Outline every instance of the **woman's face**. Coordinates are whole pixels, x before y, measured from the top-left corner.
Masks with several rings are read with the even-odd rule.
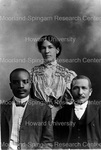
[[[56,56],[59,52],[59,49],[55,47],[52,43],[47,40],[45,40],[42,45],[41,50],[42,51],[40,51],[43,57],[46,62],[50,62],[56,60]]]

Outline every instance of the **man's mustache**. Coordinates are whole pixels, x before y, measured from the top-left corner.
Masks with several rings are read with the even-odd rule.
[[[16,91],[21,92],[26,92],[26,89],[19,89]]]
[[[84,98],[86,97],[81,95],[77,97],[80,99]]]

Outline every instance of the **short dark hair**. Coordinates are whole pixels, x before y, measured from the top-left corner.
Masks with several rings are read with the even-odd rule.
[[[73,82],[76,80],[80,79],[84,79],[88,80],[89,86],[89,88],[92,88],[92,84],[90,79],[86,76],[82,75],[79,75],[74,78],[73,79],[71,83],[71,90],[73,86]]]
[[[45,40],[49,41],[51,43],[57,48],[59,48],[59,52],[56,56],[56,58],[60,56],[58,55],[60,55],[62,50],[62,46],[58,39],[54,36],[52,35],[45,35],[41,37],[37,42],[37,44],[39,52],[41,52],[42,45]]]
[[[12,78],[13,73],[20,72],[20,71],[24,71],[24,72],[28,73],[30,79],[30,74],[26,69],[22,68],[17,68],[13,70],[10,74],[10,83]]]

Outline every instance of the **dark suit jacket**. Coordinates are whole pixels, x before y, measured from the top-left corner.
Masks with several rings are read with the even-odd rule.
[[[74,107],[74,105],[67,105],[65,106],[60,110],[58,112],[54,121],[54,139],[55,137],[54,147],[59,147],[63,148],[69,144],[66,145],[67,142],[68,144],[72,133],[73,123]],[[101,106],[97,105],[93,103],[88,103],[87,110],[86,129],[87,127],[87,143],[89,143],[88,146],[91,150],[93,148],[97,148],[101,149]],[[61,143],[60,145],[58,144]]]
[[[47,148],[51,148],[52,147],[53,137],[53,132],[51,124],[50,126],[51,118],[51,111],[49,107],[47,105],[35,100],[30,98],[25,109],[25,111],[22,120],[19,133],[19,145],[21,148],[21,150],[24,149],[24,150],[31,149],[43,148],[43,149]],[[2,149],[7,149],[9,143],[12,127],[12,98],[9,102],[8,100],[5,104],[2,104],[1,109],[1,133]]]

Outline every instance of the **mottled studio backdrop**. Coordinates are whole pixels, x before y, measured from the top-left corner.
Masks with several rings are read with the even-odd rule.
[[[12,95],[11,91],[9,87],[9,75],[11,71],[17,67],[23,67],[29,70],[34,66],[39,64],[42,62],[42,58],[40,54],[37,49],[36,43],[37,39],[46,34],[50,34],[54,35],[59,38],[60,42],[62,43],[63,49],[62,53],[59,59],[61,65],[73,70],[78,74],[83,74],[89,76],[93,84],[93,88],[94,92],[93,91],[92,99],[100,101],[101,97],[101,0],[0,0],[0,100],[5,100],[9,99]]]

